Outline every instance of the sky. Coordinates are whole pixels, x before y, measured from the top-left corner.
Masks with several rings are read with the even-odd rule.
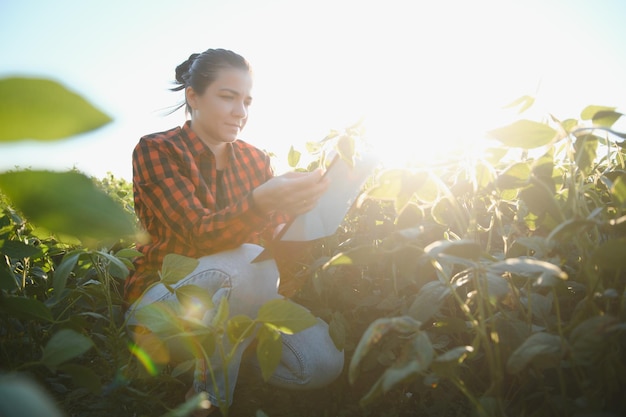
[[[501,108],[522,95],[536,96],[536,103],[526,117],[540,119],[550,113],[561,119],[577,117],[588,104],[612,106],[626,112],[626,2],[619,0],[476,0],[472,1],[268,0],[183,0],[164,2],[149,0],[78,1],[2,0],[0,7],[0,77],[23,76],[50,78],[77,92],[114,119],[112,123],[93,132],[51,143],[32,141],[0,145],[0,171],[18,168],[65,170],[75,168],[98,178],[110,173],[131,180],[131,153],[140,136],[181,125],[185,119],[184,110],[165,117],[167,109],[183,100],[182,93],[170,92],[176,66],[193,53],[216,47],[234,50],[250,61],[254,71],[254,103],[241,138],[271,152],[281,161],[291,146],[304,152],[304,143],[321,139],[332,130],[340,130],[361,121],[368,141],[387,164],[428,163],[447,154],[453,147],[475,152],[485,131],[505,124],[520,116]]]

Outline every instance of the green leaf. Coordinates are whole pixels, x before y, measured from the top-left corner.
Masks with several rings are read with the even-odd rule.
[[[374,181],[379,187],[372,187],[372,189],[368,191],[372,198],[383,200],[394,200],[400,191],[402,186],[402,179],[405,174],[404,170],[400,169],[387,169],[378,173]]]
[[[601,111],[612,111],[616,110],[616,107],[603,106],[595,105],[589,105],[583,109],[580,115],[581,119],[584,120],[592,120],[593,118],[596,114],[597,113]]]
[[[518,114],[522,113],[533,105],[535,101],[534,97],[527,95],[523,95],[525,96],[520,97],[507,105],[504,106],[504,108],[511,108],[518,107],[519,105]]]
[[[615,331],[620,329],[616,326],[619,322],[617,318],[608,315],[592,316],[587,319],[574,328],[569,336],[569,340],[571,347],[571,355],[574,362],[579,365],[589,366],[602,360],[607,344],[607,338]]]
[[[175,291],[175,294],[184,312],[184,315],[190,317],[195,317],[200,320],[201,320],[207,310],[213,309],[214,307],[212,296],[207,289],[198,286],[196,285],[189,284],[178,287]]]
[[[534,161],[533,162],[531,168],[532,174],[536,177],[543,179],[548,179],[553,178],[554,174],[554,149],[550,148],[549,150]]]
[[[340,351],[344,350],[346,342],[347,336],[347,330],[348,324],[344,316],[339,312],[335,311],[329,324],[329,334],[336,348]]]
[[[434,315],[438,312],[446,298],[451,294],[451,289],[438,281],[431,281],[422,286],[409,309],[409,315],[419,322],[426,322]]]
[[[481,161],[477,161],[475,168],[475,172],[474,176],[475,182],[477,187],[482,188],[488,187],[489,184],[493,182],[494,178],[493,170],[491,166]]]
[[[0,289],[10,291],[15,290],[19,288],[18,281],[13,273],[6,264],[0,262]],[[0,306],[1,309],[1,303]]]
[[[571,133],[578,128],[579,124],[579,120],[572,118],[568,118],[570,119],[566,119],[561,122],[561,125],[564,131],[566,131],[568,134]]]
[[[70,375],[75,385],[86,389],[93,394],[98,394],[101,389],[101,383],[100,378],[93,369],[73,363],[66,363],[58,367],[60,370]]]
[[[205,353],[208,357],[212,355],[216,352],[217,338],[221,339],[221,334],[213,328],[206,326],[198,320],[189,320],[181,318],[182,326],[189,330],[177,333],[166,338],[168,348],[173,358],[202,357]]]
[[[460,365],[474,352],[474,348],[471,346],[458,346],[437,356],[433,361],[430,368],[437,377],[452,377],[458,374]]]
[[[515,122],[510,125],[489,131],[488,135],[492,137],[508,147],[515,147],[525,149],[532,149],[549,144],[555,139],[557,131],[545,124],[523,119]]]
[[[415,377],[426,370],[432,362],[434,354],[434,350],[429,338],[424,332],[418,332],[412,337],[410,342],[403,345],[397,358],[390,367],[386,369],[371,389],[360,401],[360,406],[366,406],[371,403],[382,394],[386,393],[398,385]]]
[[[305,145],[306,149],[309,154],[313,155],[318,153],[321,152],[322,148],[322,144],[319,142],[309,141],[305,143]]]
[[[92,340],[86,336],[71,329],[61,329],[52,336],[44,348],[41,361],[45,365],[51,370],[55,370],[58,366],[67,361],[81,355],[94,346]]]
[[[482,250],[480,245],[470,240],[459,240],[455,241],[441,240],[440,241],[436,241],[430,244],[424,249],[424,253],[432,257],[438,257],[444,255],[452,256],[458,258],[466,259],[475,261],[479,259],[482,253]]]
[[[183,330],[181,322],[178,318],[178,314],[171,304],[164,302],[159,302],[146,305],[140,308],[135,312],[135,316],[138,322],[155,334],[166,335],[171,335]]]
[[[42,254],[41,248],[35,247],[18,240],[0,240],[0,253],[5,255],[11,258],[15,258],[19,259],[40,257]]]
[[[544,332],[540,332],[532,335],[525,340],[512,354],[509,358],[506,365],[507,372],[513,374],[517,374],[527,367],[530,363],[534,363],[542,368],[551,367],[557,367],[564,354],[563,346],[563,342],[559,336]]]
[[[467,356],[473,352],[474,348],[471,346],[458,346],[454,348],[439,355],[435,358],[435,362],[445,363],[448,362],[453,362],[459,364],[463,362]]]
[[[529,186],[521,190],[519,196],[522,201],[527,205],[530,211],[538,216],[542,216],[548,213],[556,222],[562,222],[564,218],[559,205],[555,197],[555,193],[553,189],[553,185],[549,185],[542,181],[533,177]]]
[[[503,279],[501,275],[490,273],[489,272],[484,276],[486,277],[487,291],[489,296],[494,298],[499,299],[510,293],[511,289],[507,280]]]
[[[370,265],[378,259],[378,254],[375,247],[368,245],[363,245],[354,248],[347,251],[338,253],[335,255],[323,265],[324,270],[333,266],[346,265]]]
[[[417,199],[421,201],[429,204],[435,202],[439,198],[440,192],[440,188],[437,182],[429,175],[428,176],[422,186],[416,191],[415,195]]]
[[[254,329],[254,321],[250,317],[243,315],[237,315],[229,319],[227,323],[227,334],[232,344],[234,344],[243,339],[251,335]]]
[[[50,309],[43,303],[33,298],[15,297],[0,297],[0,310],[1,310],[9,315],[19,319],[27,319],[42,320],[50,322],[52,321],[52,315]]]
[[[383,377],[381,376],[364,396],[360,399],[359,404],[362,407],[366,407],[371,404],[377,399],[381,397],[384,393],[383,386]]]
[[[352,385],[358,376],[361,363],[370,351],[382,341],[383,337],[391,332],[403,334],[409,334],[417,332],[420,330],[421,323],[408,316],[400,316],[402,317],[383,318],[377,319],[371,324],[361,338],[355,350],[349,366],[349,380]]]
[[[193,272],[196,268],[199,262],[197,259],[172,253],[165,255],[162,265],[161,272],[161,281],[166,285],[173,285]]]
[[[550,241],[555,240],[565,242],[576,234],[585,232],[585,231],[597,226],[597,222],[585,219],[568,219],[560,224],[551,231],[547,238],[545,238],[546,243],[554,243]]]
[[[623,207],[626,203],[626,181],[624,177],[620,176],[615,179],[612,184],[610,188],[611,195],[612,195],[615,201],[619,203],[619,205]]]
[[[617,270],[626,268],[626,258],[624,248],[626,248],[626,238],[617,238],[615,239],[611,239],[603,243],[593,251],[592,258],[595,264],[602,268],[609,270]]]
[[[595,114],[592,119],[595,126],[600,126],[610,128],[623,116],[623,114],[615,111],[609,110],[604,111],[600,111]]]
[[[0,79],[0,141],[13,141],[25,139],[51,140],[64,138],[93,130],[110,122],[111,118],[94,107],[82,97],[70,91],[55,81],[43,79],[15,77]]]
[[[86,176],[77,172],[26,171],[0,173],[0,189],[30,221],[55,233],[67,234],[83,239],[99,239],[113,238],[118,239],[124,236],[132,236],[135,232],[135,222],[132,216],[100,189]]]
[[[79,250],[70,252],[64,256],[62,261],[56,269],[55,269],[53,277],[53,287],[56,294],[61,294],[66,287],[67,280],[76,265],[78,261],[80,256],[83,252]]]
[[[414,173],[401,169],[390,169],[380,172],[375,179],[375,185],[369,188],[365,193],[367,197],[376,200],[391,201],[395,202],[396,209],[400,212],[413,196],[425,186],[429,177],[427,171],[421,171]],[[429,198],[433,198],[431,190],[425,194]]]
[[[554,286],[557,282],[568,279],[568,275],[557,266],[548,262],[527,258],[510,258],[503,261],[492,263],[487,267],[488,273],[501,274],[508,272],[520,276],[535,279],[535,285],[542,286]]]
[[[377,186],[371,188],[368,192],[368,196],[374,199],[383,200],[393,200],[397,211],[401,212],[405,206],[409,203],[414,196],[424,185],[428,177],[428,173],[424,171],[413,173],[406,170],[394,169],[388,170],[382,173],[377,177],[376,182]]]
[[[109,272],[112,276],[122,280],[127,278],[130,272],[127,266],[119,259],[115,256],[103,251],[98,251],[98,255],[104,258],[108,261],[107,267]]]
[[[512,165],[505,169],[496,179],[496,185],[500,190],[515,189],[521,188],[527,185],[531,174],[531,167],[526,163],[520,162]]]
[[[550,314],[554,306],[553,294],[551,291],[545,295],[535,292],[530,292],[525,296],[521,296],[520,299],[521,304],[524,305],[533,316],[542,321],[549,320]]]
[[[115,257],[121,258],[132,259],[134,258],[143,256],[143,254],[137,250],[136,249],[128,248],[124,248],[115,253]]]
[[[403,209],[424,186],[429,178],[429,174],[425,171],[420,171],[413,173],[407,171],[403,177],[402,186],[400,192],[396,198],[396,207],[399,212]]]
[[[171,376],[175,378],[177,378],[185,374],[195,368],[196,363],[196,359],[195,358],[181,362],[172,369]]]
[[[55,400],[48,393],[48,392],[35,382],[35,380],[16,373],[9,373],[0,376],[0,414],[4,417],[43,416],[48,417],[64,417],[65,415],[58,407]]]
[[[576,164],[582,173],[586,175],[590,174],[597,156],[598,142],[598,137],[593,135],[584,135],[577,138],[574,144],[575,156],[575,160]]]
[[[585,108],[581,113],[581,120],[592,120],[595,126],[600,126],[609,128],[624,114],[614,111],[617,109],[614,107],[602,106],[594,105],[590,105]]]
[[[276,329],[279,332],[287,334],[294,334],[306,329],[316,324],[317,320],[307,309],[286,299],[276,299],[266,302],[259,310],[257,320]]]
[[[301,157],[301,152],[297,151],[293,146],[291,146],[288,155],[288,165],[293,168],[297,167]]]
[[[445,226],[454,223],[455,219],[454,206],[448,198],[440,198],[435,204],[431,210],[431,215],[434,220],[439,224]]]
[[[282,356],[282,340],[281,333],[272,327],[262,326],[259,330],[257,337],[258,342],[256,351],[257,357],[262,373],[263,379],[267,382],[279,364]]]
[[[482,157],[483,161],[492,167],[497,167],[502,161],[509,151],[506,147],[491,147],[482,151]]]
[[[424,212],[422,208],[413,202],[407,203],[401,211],[395,219],[396,225],[399,230],[417,227],[424,218]]]

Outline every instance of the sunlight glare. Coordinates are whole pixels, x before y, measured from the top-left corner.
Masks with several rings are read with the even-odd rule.
[[[486,132],[509,123],[519,116],[514,109],[503,109],[504,106],[524,95],[535,95],[543,79],[552,75],[561,67],[554,62],[553,51],[544,42],[550,32],[559,29],[553,22],[543,22],[534,26],[532,32],[524,27],[520,8],[511,4],[490,3],[494,9],[499,9],[501,16],[519,16],[520,20],[477,15],[471,5],[457,5],[456,13],[449,15],[449,27],[455,27],[454,32],[446,32],[437,20],[423,20],[418,28],[405,33],[407,39],[415,39],[414,43],[385,45],[385,56],[370,63],[353,76],[366,91],[351,106],[362,109],[367,140],[386,167],[418,167],[437,165],[459,157],[478,157],[493,143],[485,137]],[[449,13],[435,6],[423,9],[424,15],[435,16]],[[383,33],[396,33],[399,22],[391,19],[383,29]],[[433,37],[437,37],[437,42],[428,42]],[[499,37],[507,39],[503,44]]]
[[[129,342],[128,347],[131,354],[136,357],[150,375],[155,376],[159,373],[156,365],[152,360],[149,354],[137,344]]]

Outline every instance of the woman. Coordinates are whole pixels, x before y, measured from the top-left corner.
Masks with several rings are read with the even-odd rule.
[[[150,239],[136,246],[144,256],[137,258],[133,275],[126,284],[125,295],[129,305],[129,325],[140,325],[133,313],[149,303],[177,303],[176,297],[161,284],[152,287],[139,297],[157,278],[164,256],[171,253],[197,258],[199,263],[195,271],[179,282],[178,286],[192,284],[204,288],[211,293],[217,306],[221,297],[228,297],[231,316],[242,314],[255,317],[259,307],[269,300],[277,298],[278,272],[274,261],[250,262],[263,250],[258,244],[262,238],[271,238],[285,220],[311,210],[328,185],[319,171],[274,176],[267,153],[237,138],[247,121],[252,97],[252,79],[250,66],[244,58],[229,50],[210,49],[200,54],[194,54],[176,68],[177,91],[184,90],[186,110],[190,117],[183,126],[142,137],[133,152],[133,183],[135,210]],[[279,386],[305,389],[324,386],[336,378],[343,368],[343,353],[337,350],[329,337],[327,325],[319,319],[318,324],[294,335],[283,335],[283,351],[281,363],[269,382]],[[225,369],[213,359],[211,363],[218,387],[213,387],[211,376],[202,360],[198,359],[193,384],[187,396],[206,391],[213,407],[231,401],[243,350],[252,342],[250,338],[238,348],[237,359]],[[227,373],[228,387],[224,382]]]

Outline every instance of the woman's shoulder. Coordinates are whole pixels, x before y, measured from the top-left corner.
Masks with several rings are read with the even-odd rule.
[[[152,133],[145,135],[141,137],[139,142],[142,143],[151,142],[149,143],[170,142],[180,135],[181,129],[180,127],[176,127],[171,129],[159,132]]]
[[[233,141],[233,147],[238,151],[247,152],[266,155],[268,153],[267,152],[250,143],[245,140],[241,139],[237,139],[234,143]]]
[[[162,151],[175,152],[177,153],[185,151],[187,147],[181,137],[181,127],[176,127],[169,130],[148,134],[141,137],[135,147],[138,150],[156,150],[161,149]]]

